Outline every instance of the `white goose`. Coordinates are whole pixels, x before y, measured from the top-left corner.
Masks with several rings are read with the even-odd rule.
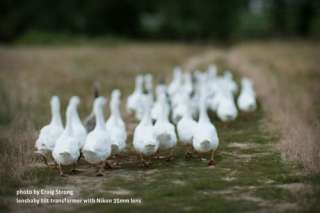
[[[238,92],[238,87],[236,83],[233,79],[233,76],[231,72],[227,70],[227,71],[224,72],[223,77],[223,81],[226,87],[225,89],[226,89],[232,92],[233,96],[234,95]]]
[[[108,157],[111,155],[111,147],[110,138],[107,131],[105,126],[105,122],[103,113],[103,109],[106,104],[106,99],[103,97],[98,97],[94,102],[94,110],[96,121],[96,125],[93,131],[89,133],[82,151],[85,159],[92,164],[100,164],[100,168],[96,176],[103,176],[102,172],[107,162]]]
[[[153,86],[153,78],[151,74],[147,74],[144,76],[145,86],[145,87],[147,94],[145,95],[148,102],[148,105],[152,108],[154,103]]]
[[[238,114],[238,113],[235,102],[234,101],[233,96],[231,92],[221,92],[217,95],[218,101],[218,103],[216,111],[218,118],[224,122],[232,121],[235,120]]]
[[[256,108],[256,97],[255,93],[253,89],[253,85],[252,81],[246,78],[243,78],[241,81],[241,91],[237,101],[238,106],[241,111],[247,112],[251,112],[255,110]]]
[[[191,98],[191,107],[193,110],[193,117],[199,117],[199,104],[201,93],[203,88],[205,88],[205,90],[208,90],[208,83],[207,74],[198,70],[197,69],[194,73],[195,83],[194,88],[194,92],[192,97]]]
[[[186,104],[188,109],[185,113],[180,121],[178,122],[177,127],[177,131],[179,139],[179,142],[184,145],[189,146],[192,148],[193,134],[193,132],[197,124],[197,122],[192,118],[192,114],[189,101]],[[190,157],[191,155],[191,150],[187,152],[186,153],[185,157]]]
[[[167,105],[166,106],[167,102],[165,94],[164,93],[161,97],[160,95],[161,110],[159,119],[156,122],[154,126],[154,132],[157,142],[158,140],[159,146],[159,150],[167,150],[171,149],[171,153],[168,159],[169,160],[173,158],[173,149],[176,145],[177,141],[177,138],[174,125],[171,124],[168,119],[169,115],[169,109]]]
[[[148,165],[144,160],[143,156],[150,156],[156,153],[158,149],[159,145],[154,135],[154,127],[152,123],[150,104],[149,106],[147,102],[144,103],[145,107],[144,114],[143,118],[135,129],[134,131],[133,140],[133,146],[135,150],[140,156],[142,161],[145,166],[149,166]]]
[[[191,94],[192,96],[193,88],[192,81],[192,77],[190,73],[184,73],[183,76],[183,81],[179,89],[175,94],[170,97],[171,99],[172,111],[171,115],[171,119],[176,125],[186,112],[186,111],[191,110],[186,106],[186,102],[191,100],[190,99]],[[194,113],[194,109],[192,109],[192,114]]]
[[[138,75],[135,80],[135,89],[133,93],[127,98],[126,109],[129,114],[135,113],[139,107],[139,103],[143,94],[143,77],[142,75]]]
[[[93,130],[95,126],[95,114],[92,110],[91,112],[83,121],[84,127],[85,127],[87,132],[89,132]],[[99,97],[100,86],[99,82],[95,82],[93,86],[93,101],[98,97]]]
[[[187,72],[183,74],[183,82],[181,90],[188,94],[189,95],[191,95],[193,91],[192,77],[191,73]]]
[[[172,104],[172,108],[171,119],[175,125],[176,124],[179,122],[179,121],[187,112],[189,110],[187,105],[186,104],[187,99],[188,101],[189,96],[188,94],[182,91],[180,93],[175,96],[179,96],[175,99],[173,99]]]
[[[167,89],[166,85],[162,84],[158,84],[156,88],[156,98],[157,98],[152,108],[151,114],[153,122],[159,119],[161,112],[161,107],[162,107],[161,103],[160,98],[162,95],[166,95],[166,91]],[[166,104],[169,108],[169,104],[167,103]]]
[[[219,140],[217,132],[215,127],[210,121],[207,112],[207,108],[205,98],[202,93],[202,96],[200,100],[200,107],[199,105],[200,113],[200,117],[198,122],[193,132],[193,147],[197,152],[202,153],[206,153],[211,151],[211,157],[208,163],[208,165],[214,165],[215,163],[214,158],[214,154],[219,144]]]
[[[52,96],[50,103],[51,107],[51,120],[49,124],[43,127],[40,131],[40,133],[37,140],[36,141],[35,146],[37,150],[36,153],[41,155],[46,165],[48,166],[47,156],[46,155],[50,153],[51,153],[55,146],[57,140],[61,135],[63,132],[63,126],[60,113],[60,102],[58,97],[56,96]]]
[[[137,120],[141,121],[145,113],[144,111],[145,109],[143,103],[147,103],[147,105],[151,106],[152,108],[154,99],[153,94],[153,83],[152,76],[151,74],[147,74],[143,76],[143,79],[145,88],[144,88],[145,90],[138,102],[138,107],[135,114]]]
[[[72,97],[69,102],[66,112],[66,127],[63,132],[62,134],[56,142],[56,144],[52,152],[52,155],[54,159],[58,166],[59,171],[61,176],[65,176],[64,175],[62,168],[63,165],[69,165],[73,164],[74,166],[73,171],[75,171],[75,165],[80,155],[80,146],[79,148],[80,141],[79,137],[76,136],[76,128],[74,124],[74,120],[77,113],[76,108],[80,101],[78,97]]]
[[[183,79],[182,78],[182,69],[179,67],[175,67],[173,71],[173,79],[171,83],[169,84],[168,88],[168,92],[170,96],[174,96],[180,89],[181,84]]]
[[[70,100],[70,107],[72,107],[74,112],[73,119],[72,119],[74,130],[74,134],[77,138],[77,141],[79,142],[79,146],[81,150],[84,145],[86,140],[87,134],[87,132],[83,124],[80,119],[77,108],[80,102],[80,101],[79,97],[75,96],[72,96]],[[72,104],[73,103],[75,104]]]
[[[112,154],[117,154],[121,152],[125,149],[126,145],[127,133],[124,121],[122,120],[119,107],[120,107],[120,99],[121,95],[120,90],[117,89],[112,91],[111,99],[110,104],[111,115],[110,116],[106,123],[106,129],[110,137],[111,143]]]

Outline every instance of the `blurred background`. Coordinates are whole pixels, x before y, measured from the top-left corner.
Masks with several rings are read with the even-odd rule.
[[[305,38],[320,39],[320,1],[314,0],[225,0],[221,1],[215,0],[164,0],[160,1],[152,0],[108,0],[104,1],[98,0],[70,0],[66,1],[60,0],[1,0],[0,5],[0,41],[4,43],[25,40],[49,41],[75,37],[91,38],[96,37],[116,37],[157,40],[206,41],[234,41],[250,39],[279,38]]]

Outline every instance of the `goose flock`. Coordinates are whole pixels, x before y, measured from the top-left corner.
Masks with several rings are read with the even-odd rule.
[[[141,75],[136,76],[134,92],[127,98],[126,111],[139,122],[133,133],[132,147],[139,157],[144,166],[149,166],[152,158],[160,158],[160,154],[167,153],[166,160],[172,160],[174,156],[174,151],[178,143],[185,147],[186,157],[190,157],[193,150],[201,154],[210,153],[209,165],[215,165],[214,155],[219,145],[218,131],[208,116],[208,111],[214,112],[221,121],[226,122],[234,120],[238,117],[238,110],[245,112],[256,111],[256,97],[251,79],[241,78],[241,88],[239,89],[230,71],[225,71],[222,75],[218,75],[216,65],[210,65],[206,71],[187,72],[178,67],[173,70],[173,80],[167,85],[162,81],[155,88],[155,96],[154,98],[153,78],[151,74]],[[64,176],[63,166],[72,165],[74,173],[81,156],[87,162],[98,167],[97,176],[102,176],[105,167],[113,168],[109,160],[112,156],[116,160],[118,155],[128,149],[126,124],[122,118],[120,110],[121,98],[121,92],[117,89],[112,91],[109,107],[111,112],[109,118],[105,121],[104,113],[107,103],[107,99],[99,94],[96,88],[92,113],[82,122],[78,113],[78,107],[80,103],[80,98],[76,96],[70,98],[66,111],[66,123],[64,127],[60,113],[60,102],[57,96],[51,97],[51,122],[42,128],[35,145],[36,153],[40,155],[48,166],[48,156],[52,156],[61,176]]]

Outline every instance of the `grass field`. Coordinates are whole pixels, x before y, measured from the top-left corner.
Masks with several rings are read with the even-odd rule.
[[[319,90],[319,62],[317,52],[320,44],[307,42],[265,42],[245,43],[226,48],[218,48],[211,46],[168,43],[143,43],[126,41],[122,42],[65,46],[17,46],[0,48],[0,133],[0,152],[1,208],[10,211],[36,212],[47,211],[89,212],[93,210],[100,212],[118,212],[119,210],[135,212],[166,212],[174,210],[180,212],[314,212],[320,211],[319,200],[320,193],[319,162],[319,146],[317,142],[319,131],[319,109],[316,95]],[[103,95],[109,96],[114,87],[122,90],[122,107],[133,88],[135,74],[141,73],[153,73],[156,82],[163,78],[170,82],[172,68],[176,65],[180,65],[187,69],[204,68],[211,63],[217,63],[221,69],[231,69],[237,77],[245,75],[254,79],[259,99],[259,108],[255,113],[247,114],[242,113],[236,121],[228,124],[221,123],[213,114],[209,115],[219,131],[220,145],[217,155],[217,165],[213,168],[207,166],[206,161],[197,156],[185,161],[183,147],[178,146],[175,161],[155,160],[149,169],[143,168],[130,149],[123,155],[119,169],[106,170],[103,178],[95,177],[94,169],[83,162],[79,165],[80,173],[63,178],[58,176],[58,171],[48,168],[33,158],[33,147],[39,129],[49,121],[49,100],[52,95],[60,95],[63,110],[70,96],[77,95],[81,97],[80,112],[82,119],[91,112],[92,100],[92,83],[99,79]],[[19,205],[15,204],[15,191],[20,188],[53,188],[56,187],[74,190],[77,197],[131,198],[142,198],[143,204],[122,204],[33,206]],[[123,113],[129,132],[128,144],[132,144],[132,132],[136,124],[129,116]]]

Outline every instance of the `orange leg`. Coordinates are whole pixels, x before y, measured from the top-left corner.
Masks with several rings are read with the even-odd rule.
[[[208,163],[209,166],[217,164],[216,163],[214,159],[214,156],[215,150],[212,150],[211,157]]]
[[[61,177],[65,177],[65,175],[62,168],[61,164],[58,164],[58,167],[59,173]]]

